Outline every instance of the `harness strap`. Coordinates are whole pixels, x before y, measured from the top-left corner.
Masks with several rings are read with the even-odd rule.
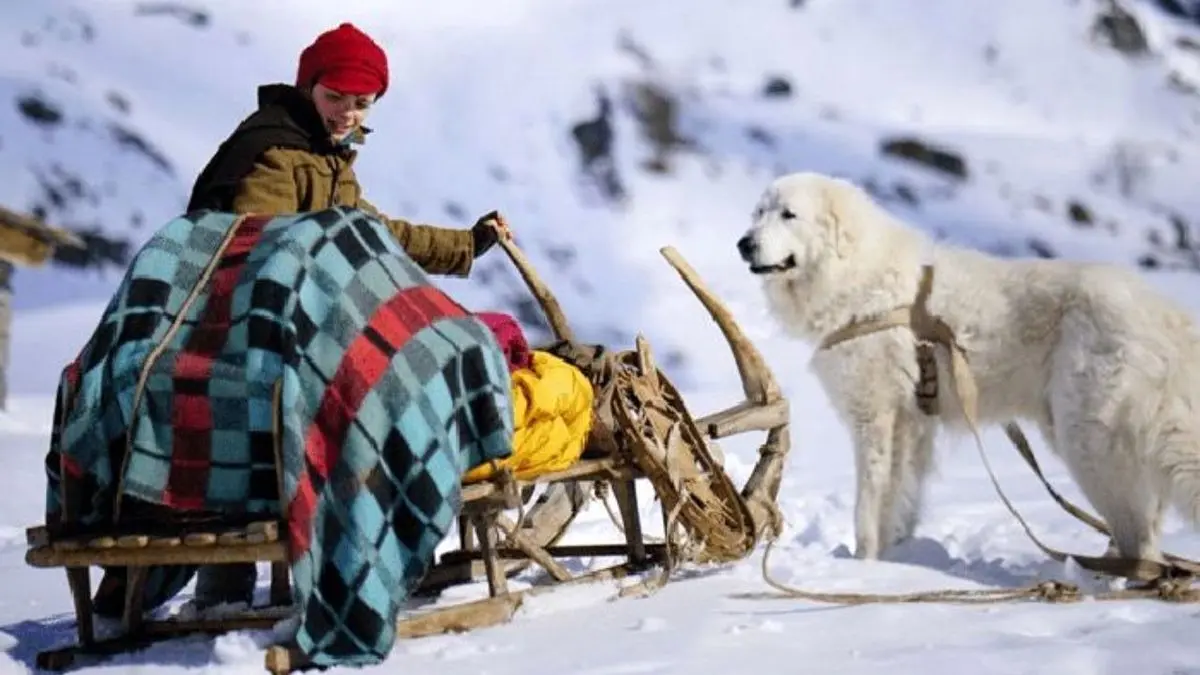
[[[928,301],[932,291],[933,267],[924,264],[915,300],[911,305],[894,309],[879,317],[850,323],[829,334],[820,342],[819,350],[825,350],[843,342],[898,327],[908,327],[919,342],[943,346],[950,356],[950,374],[957,400],[994,489],[1008,510],[1018,521],[1032,542],[1047,555],[1058,562],[1072,560],[1081,567],[1093,572],[1140,581],[1150,581],[1170,577],[1200,575],[1200,563],[1169,554],[1165,555],[1166,563],[1136,558],[1090,556],[1065,553],[1042,543],[1003,492],[988,459],[978,426],[978,388],[969,367],[965,351],[957,342],[952,328],[941,319],[929,312]],[[1111,537],[1111,531],[1104,522],[1064,499],[1047,481],[1036,460],[1026,437],[1014,420],[1004,425],[1008,438],[1056,502],[1069,513],[1102,534]]]

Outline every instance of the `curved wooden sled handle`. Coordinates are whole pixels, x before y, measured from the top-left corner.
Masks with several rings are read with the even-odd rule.
[[[509,257],[539,304],[555,336],[560,340],[574,343],[575,336],[556,298],[539,276],[531,263],[513,240],[500,237],[498,242]]]
[[[734,319],[731,312],[703,282],[695,271],[673,246],[660,248],[660,252],[677,272],[708,312],[728,341],[741,381],[745,400],[727,409],[697,420],[697,425],[713,440],[753,430],[768,431],[766,442],[759,449],[759,459],[741,492],[750,509],[756,530],[760,533],[769,528],[772,534],[778,534],[781,525],[776,504],[787,454],[790,450],[789,403],[761,354]]]

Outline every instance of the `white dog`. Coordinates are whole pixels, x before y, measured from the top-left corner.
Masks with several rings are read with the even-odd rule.
[[[979,424],[1024,420],[1035,423],[1112,532],[1118,555],[1162,561],[1158,538],[1164,509],[1173,503],[1194,523],[1200,520],[1200,339],[1188,315],[1147,286],[1133,271],[1113,266],[1042,260],[1003,260],[977,251],[940,245],[884,210],[864,190],[844,180],[808,172],[779,177],[765,190],[754,211],[752,228],[736,243],[741,256],[761,279],[772,313],[791,335],[815,343],[847,325],[914,303],[923,263],[933,266],[933,287],[926,306],[954,330],[978,385]],[[908,328],[893,328],[838,343],[813,355],[812,367],[853,438],[857,476],[855,515],[856,557],[876,558],[890,546],[912,535],[920,510],[924,480],[931,470],[934,436],[938,426],[963,431],[965,422],[950,384],[945,350],[938,348],[939,414],[933,417],[919,410],[914,392],[918,376],[915,339]]]

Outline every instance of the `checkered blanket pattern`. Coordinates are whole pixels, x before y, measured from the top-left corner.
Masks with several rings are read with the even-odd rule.
[[[169,221],[137,254],[93,335],[60,379],[59,403],[47,458],[47,523],[93,525],[131,519],[129,503],[232,516],[281,513],[278,486],[282,483],[295,599],[300,620],[295,642],[316,666],[362,665],[380,662],[393,646],[395,619],[410,590],[421,580],[460,507],[461,474],[473,466],[510,455],[513,429],[509,375],[504,354],[488,327],[435,288],[375,218],[356,210],[337,207],[307,215],[237,218],[229,213],[198,212]],[[161,604],[188,583],[193,569],[153,570],[147,605]],[[275,470],[274,424],[281,422],[282,481]],[[203,272],[225,241],[205,285]],[[281,385],[281,405],[274,407],[275,385]],[[186,300],[197,286],[201,291],[189,306]],[[147,363],[141,396],[138,384]]]

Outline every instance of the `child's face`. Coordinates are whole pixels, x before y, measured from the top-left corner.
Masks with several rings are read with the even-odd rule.
[[[376,99],[376,94],[360,95],[343,94],[318,83],[313,86],[312,96],[316,109],[335,143],[340,141],[364,123],[370,107]]]

